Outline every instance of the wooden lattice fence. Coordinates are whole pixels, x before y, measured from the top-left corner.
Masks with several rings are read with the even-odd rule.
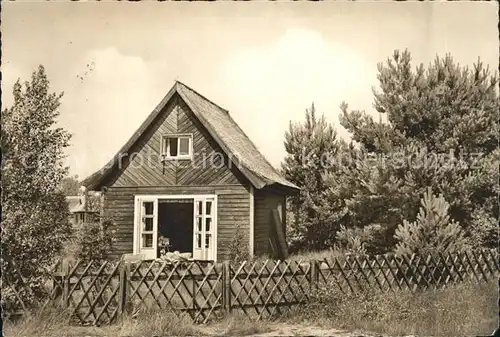
[[[303,303],[307,300],[311,282],[309,273],[310,265],[297,261],[276,261],[268,260],[266,261],[250,263],[244,262],[238,266],[231,266],[227,263],[227,268],[229,275],[226,281],[228,290],[226,294],[225,301],[228,311],[236,310],[241,311],[249,317],[262,318],[269,318],[282,313],[293,306]]]
[[[147,308],[170,309],[177,313],[186,312],[196,321],[206,321],[217,313],[222,306],[222,268],[220,264],[198,261],[188,262],[143,261],[126,265],[127,291],[126,299],[130,310],[134,311],[141,308]]]
[[[12,276],[2,274],[0,287],[2,294],[1,293],[2,318],[5,319],[15,320],[34,309],[39,310],[57,303],[63,288],[60,275],[62,269],[62,265],[61,261],[57,261],[53,266],[45,271],[44,275],[42,275],[36,280],[37,286],[34,287],[17,269],[14,263],[10,263],[14,267],[10,274],[16,274],[15,278],[11,279]]]
[[[50,270],[43,285],[46,293],[34,307],[57,306],[69,311],[72,323],[97,325],[113,323],[123,314],[135,314],[145,309],[170,310],[178,314],[186,313],[196,322],[205,322],[230,312],[239,312],[253,319],[270,318],[284,314],[287,310],[310,300],[313,291],[319,287],[336,287],[343,293],[353,293],[367,291],[431,291],[469,280],[481,282],[497,278],[500,274],[500,264],[498,250],[477,250],[479,251],[423,256],[416,255],[406,256],[387,255],[369,256],[349,256],[331,257],[320,260],[296,261],[276,261],[272,260],[232,264],[228,262],[218,263],[200,261],[180,262],[157,261],[88,263],[78,262],[63,267],[59,264]],[[2,294],[11,292],[13,300],[2,312],[4,318],[18,315],[31,310],[30,304],[22,302],[23,291],[30,291],[19,282],[13,283],[2,277]]]
[[[64,276],[63,291],[61,298],[65,307],[70,309],[71,319],[73,322],[86,325],[89,324],[95,325],[108,324],[114,321],[117,317],[120,308],[121,264],[105,262],[101,264],[92,261],[91,263],[85,264],[78,261],[74,266],[68,266],[68,273]]]
[[[430,289],[437,290],[458,282],[463,282],[467,280],[486,281],[491,279],[498,275],[500,268],[499,253],[495,250],[480,250],[476,251],[422,256],[414,254],[409,256],[400,256],[391,254],[370,256],[346,256],[327,258],[317,261],[318,284],[335,284],[343,292],[356,292],[370,290],[386,291],[407,290],[413,291]]]

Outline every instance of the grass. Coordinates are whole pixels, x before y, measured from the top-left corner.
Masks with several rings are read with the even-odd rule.
[[[234,313],[230,315],[225,317],[220,321],[212,325],[215,335],[220,336],[247,336],[262,333],[268,332],[272,331],[272,322],[268,321],[260,321],[256,322],[246,317],[241,314]]]
[[[326,258],[331,258],[337,256],[341,256],[345,255],[338,251],[331,249],[326,249],[328,250],[316,251],[303,251],[292,254],[286,259],[288,260],[297,261],[301,260],[303,261],[318,260],[322,260]]]
[[[48,310],[27,318],[19,323],[4,323],[4,336],[11,337],[29,337],[56,336],[75,337],[80,336],[113,337],[177,336],[244,336],[271,331],[270,322],[265,321],[255,322],[243,316],[233,315],[225,317],[221,320],[208,325],[194,325],[187,315],[178,317],[171,311],[147,311],[134,318],[125,316],[118,324],[100,327],[94,326],[75,326],[67,324],[69,316],[67,312],[52,310]]]
[[[9,337],[74,336],[107,336],[112,337],[167,336],[245,336],[276,331],[277,327],[298,326],[302,325],[302,334],[315,333],[314,327],[320,327],[324,330],[331,329],[341,329],[351,331],[366,331],[393,336],[413,335],[420,336],[460,336],[489,335],[498,325],[498,290],[495,282],[481,284],[465,283],[449,287],[443,290],[434,291],[382,293],[372,292],[345,295],[341,293],[334,287],[320,289],[313,294],[311,302],[293,310],[276,322],[268,321],[253,321],[241,315],[233,314],[206,325],[194,325],[188,316],[176,316],[172,311],[143,311],[135,318],[125,316],[119,324],[99,327],[68,326],[68,313],[63,311],[46,311],[28,318],[18,324],[8,323],[4,324],[4,334]]]
[[[343,253],[332,249],[327,250],[319,251],[303,251],[289,255],[286,259],[288,261],[297,261],[308,262],[311,260],[323,260],[326,258],[330,258],[338,256],[346,256]],[[252,265],[250,264],[255,263],[261,264],[268,260],[272,260],[272,258],[265,256],[256,256],[252,259],[247,260],[247,265]],[[237,261],[233,261],[231,262],[238,266],[243,262]]]
[[[69,337],[74,336],[90,335],[97,336],[105,336],[101,333],[101,329],[96,327],[70,327],[63,322],[68,322],[69,314],[65,310],[46,310],[30,316],[19,322],[14,323],[8,322],[4,322],[3,330],[4,336],[21,337],[59,335],[64,333],[64,335]]]
[[[443,290],[432,291],[384,293],[373,291],[348,295],[341,293],[334,284],[325,287],[312,294],[312,300],[307,304],[293,310],[277,322],[263,321],[256,322],[234,313],[208,325],[193,325],[190,318],[186,316],[177,317],[172,311],[142,311],[137,318],[124,317],[119,324],[99,327],[68,326],[68,313],[63,311],[46,311],[32,316],[17,324],[9,323],[4,324],[4,336],[22,337],[27,336],[117,336],[137,337],[142,336],[243,336],[277,331],[277,323],[283,324],[287,327],[300,325],[336,329],[369,331],[394,336],[408,335],[425,336],[460,336],[489,335],[498,325],[498,291],[496,282],[478,284],[469,282],[451,286]],[[340,254],[332,251],[306,252],[290,256],[290,260],[318,260]],[[302,334],[315,334],[315,330],[307,329]]]
[[[393,336],[409,335],[426,336],[457,336],[490,335],[498,325],[498,290],[495,282],[481,284],[471,283],[465,283],[449,287],[443,290],[433,291],[384,293],[378,292],[362,293],[347,295],[340,293],[336,287],[321,289],[313,295],[314,301],[292,312],[283,319],[288,320],[312,323],[319,326],[353,330],[361,330],[387,334]]]

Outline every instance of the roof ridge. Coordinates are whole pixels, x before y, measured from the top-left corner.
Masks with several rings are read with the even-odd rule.
[[[103,187],[104,181],[115,168],[122,152],[128,152],[139,140],[170,101],[177,93],[209,133],[228,155],[235,153],[242,155],[241,172],[256,188],[260,189],[267,185],[278,184],[286,189],[290,188],[289,192],[299,190],[299,188],[285,178],[280,171],[271,164],[248,135],[226,110],[180,81],[176,80],[174,84],[167,94],[130,138],[108,164],[85,179],[82,184],[89,189]]]
[[[254,155],[258,157],[270,168],[274,171],[274,174],[281,175],[280,168],[273,165],[270,162],[266,157],[261,151],[257,145],[247,134],[242,128],[234,119],[232,115],[227,110],[222,108],[194,90],[186,85],[179,81],[175,81],[179,84],[188,89],[194,94],[195,94],[202,99],[210,103],[214,106],[220,109],[226,113],[229,120],[233,127],[237,129],[244,139],[245,138],[249,145],[252,146],[255,151]],[[252,173],[260,177],[266,177],[254,169],[250,167],[246,168],[252,172]],[[285,181],[289,182],[283,177]]]
[[[216,107],[220,109],[226,113],[229,114],[229,112],[227,109],[223,108],[219,105],[214,102],[198,92],[192,88],[178,80],[175,80],[176,83],[181,85],[187,89],[191,91],[195,94],[199,96]]]
[[[210,103],[220,109],[227,113],[228,115],[235,127],[239,129],[244,137],[248,140],[257,151],[258,155],[263,159],[267,162],[266,163],[274,169],[277,170],[267,159],[260,151],[258,147],[246,133],[234,119],[231,115],[228,110],[221,107],[217,104],[212,101],[185,84],[178,80],[176,80],[176,83],[180,84]]]

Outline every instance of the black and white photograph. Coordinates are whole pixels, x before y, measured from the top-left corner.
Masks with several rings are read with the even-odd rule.
[[[283,336],[390,337],[499,336],[500,294],[499,212],[500,208],[499,89],[499,6],[498,2],[436,1],[67,1],[21,0],[1,3],[1,160],[1,311],[3,335],[11,337],[85,336],[112,337],[181,336]]]

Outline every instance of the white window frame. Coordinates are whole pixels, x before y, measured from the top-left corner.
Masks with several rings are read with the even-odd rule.
[[[217,196],[197,196],[194,200],[194,212],[193,235],[193,258],[196,258],[196,255],[201,255],[200,260],[211,260],[216,261],[217,251],[217,226],[216,222],[217,204]],[[211,240],[212,246],[208,250],[206,246],[206,239],[207,235],[211,235]],[[206,203],[208,202],[212,203],[211,214],[207,214]],[[197,213],[197,202],[202,202],[201,214]],[[206,225],[207,218],[211,220],[210,229],[207,234]],[[198,218],[200,218],[202,226],[201,231],[197,230]],[[200,248],[197,244],[197,238],[198,234],[201,235]]]
[[[213,234],[212,238],[213,242],[212,251],[213,249],[213,261],[217,263],[218,240],[217,236],[218,228],[218,221],[217,217],[218,209],[218,196],[215,194],[199,194],[191,195],[185,194],[167,195],[160,194],[156,195],[135,195],[134,198],[135,206],[134,223],[133,254],[140,254],[141,252],[140,242],[141,238],[140,224],[140,201],[154,201],[155,203],[156,211],[158,208],[158,201],[161,199],[193,199],[195,203],[197,199],[212,199],[213,203],[213,211],[212,218]],[[156,212],[155,226],[158,228],[158,213]],[[193,223],[193,240],[195,239],[194,232],[195,217]],[[193,242],[193,258],[194,254],[195,242]],[[158,230],[156,230],[155,243],[157,240],[157,236]],[[193,210],[196,211],[196,205],[193,204]],[[205,223],[204,222],[203,227],[204,229]]]
[[[193,156],[193,134],[168,134],[162,136],[160,153],[161,153],[163,159],[170,160],[192,160]],[[188,151],[188,155],[180,155],[180,138],[187,138],[189,142]],[[177,156],[172,156],[168,153],[170,153],[170,142],[167,140],[171,138],[177,138]]]
[[[141,211],[141,217],[142,217],[141,221],[145,219],[152,219],[152,226],[151,230],[147,230],[142,228],[140,230],[141,236],[139,241],[140,245],[140,249],[154,249],[155,247],[154,236],[155,238],[155,229],[156,231],[155,224],[155,213],[156,202],[153,200],[149,200],[145,199],[147,200],[141,200],[142,202],[140,206],[141,207],[143,207],[142,203],[151,203],[153,208],[153,213],[149,214],[144,213],[143,215]],[[143,246],[143,242],[142,237],[144,235],[151,235],[152,239],[151,243],[152,243],[151,247],[147,247]],[[142,226],[142,223],[139,225]]]
[[[133,240],[134,244],[133,253],[136,254],[140,253],[145,255],[148,259],[152,258],[156,258],[157,247],[158,225],[158,201],[156,198],[152,198],[148,196],[142,196],[138,198],[135,196],[135,210],[134,219],[135,217],[134,226],[134,238]],[[153,203],[153,214],[151,215],[144,216],[144,218],[153,218],[153,231],[144,231],[142,228],[142,217],[143,219],[142,204],[144,202],[149,202]],[[153,247],[142,247],[142,235],[145,234],[152,235],[153,239]]]

